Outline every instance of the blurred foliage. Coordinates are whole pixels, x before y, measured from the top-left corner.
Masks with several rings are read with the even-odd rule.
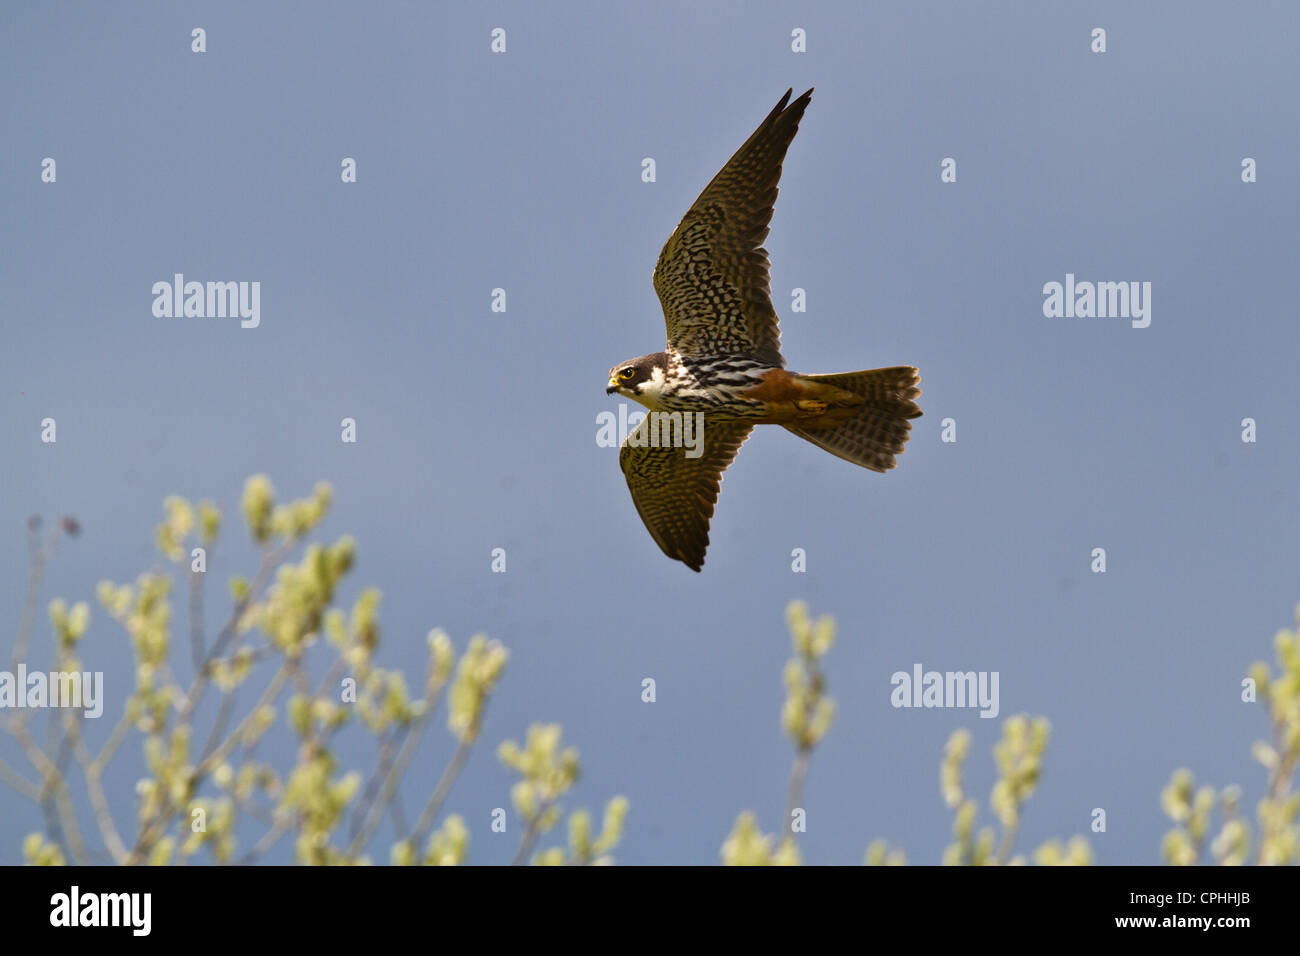
[[[206,563],[221,538],[222,514],[213,503],[168,496],[154,542],[169,567],[144,573],[132,583],[100,582],[96,595],[105,615],[126,633],[133,658],[134,684],[117,725],[96,754],[82,735],[89,727],[80,708],[49,708],[46,741],[39,744],[28,726],[29,711],[14,709],[3,723],[33,765],[35,782],[0,761],[0,779],[41,806],[47,827],[24,840],[23,857],[36,866],[94,862],[178,864],[206,855],[213,863],[253,863],[286,837],[302,864],[363,864],[385,816],[398,836],[387,857],[396,864],[455,865],[466,862],[471,834],[463,816],[440,816],[443,804],[478,739],[486,709],[509,659],[501,643],[476,634],[459,657],[445,632],[430,631],[425,676],[413,689],[402,671],[383,669],[376,660],[381,640],[378,590],[364,589],[348,611],[336,606],[336,593],[356,562],[356,543],[345,535],[330,545],[307,541],[331,509],[332,490],[320,482],[306,498],[278,504],[270,479],[260,475],[247,479],[239,507],[262,557],[253,576],[230,580],[231,612],[223,627],[209,640],[204,613]],[[522,833],[517,862],[526,860],[535,841],[555,825],[561,812],[557,802],[579,776],[574,748],[559,749],[560,727],[536,724],[523,748],[506,741],[501,759],[522,777],[512,793]],[[443,697],[454,752],[417,820],[408,824],[399,808],[398,788]],[[534,863],[610,864],[629,804],[620,796],[609,802],[599,835],[584,810],[569,816],[569,848],[543,851]],[[27,663],[40,584],[61,536],[78,532],[77,522],[65,518],[41,537],[39,519],[31,520],[32,572],[12,659],[14,669]],[[133,829],[119,828],[101,782],[106,767],[133,734],[142,742],[145,774],[137,783]],[[49,604],[55,671],[84,671],[77,653],[92,621],[90,607],[57,599]],[[350,724],[373,739],[377,756],[369,773],[340,767],[335,743]],[[104,850],[90,847],[80,831],[66,759],[71,753],[81,770]],[[184,684],[174,647],[172,589],[178,578],[186,584],[191,680]],[[257,754],[281,718],[296,743],[294,764],[283,770]],[[261,676],[263,690],[237,720],[240,688]],[[330,664],[318,683],[308,677],[309,658],[318,647]],[[216,698],[215,713],[202,734],[195,723],[204,699]],[[251,846],[241,849],[239,835],[254,828],[262,834]],[[505,831],[504,809],[493,822],[493,830]]]
[[[971,745],[971,733],[961,728],[950,735],[940,764],[939,781],[942,800],[954,814],[953,840],[942,856],[945,865],[1022,865],[1031,861],[1014,850],[1025,804],[1037,789],[1050,736],[1050,724],[1045,718],[1016,715],[1006,719],[993,753],[998,775],[988,802],[997,826],[978,826],[979,805],[963,788],[962,773]],[[784,835],[764,835],[752,810],[741,813],[720,851],[726,865],[798,865],[802,862],[796,839],[803,784],[812,750],[828,732],[834,712],[821,663],[834,642],[835,622],[825,615],[812,623],[805,604],[796,600],[787,608],[787,621],[795,654],[785,667],[786,700],[781,712],[782,728],[795,746]],[[1300,862],[1300,793],[1293,792],[1294,778],[1300,759],[1300,629],[1281,632],[1275,638],[1278,673],[1262,662],[1252,665],[1242,700],[1253,700],[1252,691],[1267,711],[1273,740],[1256,742],[1252,752],[1269,774],[1265,794],[1258,804],[1259,846],[1254,862],[1271,865]],[[1161,795],[1161,805],[1177,826],[1166,835],[1161,852],[1168,863],[1186,865],[1202,862],[1214,809],[1222,812],[1221,829],[1207,842],[1213,862],[1231,865],[1251,862],[1251,830],[1240,814],[1241,789],[1233,785],[1218,793],[1210,787],[1195,788],[1190,771],[1179,769]],[[1032,852],[1032,862],[1041,865],[1091,865],[1094,856],[1086,838],[1075,836],[1066,841],[1051,839]],[[905,865],[904,851],[879,839],[867,847],[866,865]]]
[[[504,673],[509,654],[500,643],[476,634],[459,655],[443,630],[429,631],[424,679],[413,685],[405,673],[378,665],[380,591],[363,589],[349,610],[337,606],[336,593],[356,562],[357,543],[346,535],[331,544],[307,541],[330,511],[332,490],[320,482],[306,498],[278,504],[270,479],[259,475],[246,481],[239,509],[262,560],[252,577],[237,575],[228,584],[232,608],[224,625],[209,638],[205,612],[206,560],[220,540],[223,515],[213,502],[167,497],[154,540],[168,567],[148,571],[130,583],[100,582],[97,603],[129,639],[135,679],[116,725],[97,753],[90,750],[82,709],[48,707],[44,742],[31,731],[32,710],[12,708],[2,722],[31,765],[34,780],[0,760],[0,780],[40,807],[46,827],[24,839],[23,858],[32,865],[102,862],[165,865],[205,858],[218,864],[253,863],[286,838],[299,864],[365,865],[384,819],[397,836],[387,859],[397,865],[458,865],[468,860],[471,833],[463,816],[442,814],[444,802],[479,739],[485,711]],[[1243,684],[1243,701],[1259,701],[1272,735],[1252,748],[1268,779],[1256,809],[1256,828],[1242,815],[1242,788],[1197,786],[1190,770],[1178,769],[1159,797],[1173,824],[1160,849],[1168,864],[1292,864],[1300,862],[1300,794],[1293,785],[1300,754],[1300,611],[1296,628],[1275,637],[1276,671],[1258,661]],[[947,741],[939,768],[939,795],[953,813],[952,840],[942,858],[949,865],[1088,865],[1093,855],[1086,839],[1050,840],[1025,857],[1014,850],[1025,806],[1039,785],[1051,731],[1046,718],[1015,715],[1006,719],[993,752],[997,775],[987,802],[994,824],[979,826],[980,805],[962,785],[972,734],[960,728]],[[830,731],[836,714],[824,665],[837,636],[832,617],[813,618],[798,600],[786,609],[793,654],[784,668],[780,726],[794,748],[782,833],[765,835],[752,811],[741,812],[720,851],[727,865],[800,865],[804,788],[814,751]],[[543,865],[607,865],[622,836],[629,801],[619,795],[606,804],[598,831],[585,808],[568,813],[563,844],[536,849],[565,819],[563,802],[580,776],[580,758],[555,723],[530,725],[522,744],[506,739],[496,750],[500,762],[518,777],[509,792],[520,836],[513,862]],[[418,817],[409,823],[400,808],[399,788],[433,717],[444,704],[453,753]],[[39,518],[28,521],[33,566],[9,668],[27,665],[43,573],[61,538],[79,534],[80,524],[66,516],[42,534]],[[93,619],[89,604],[50,601],[53,671],[84,672],[81,655]],[[136,782],[133,827],[120,829],[103,788],[102,776],[122,745],[137,735],[146,773]],[[372,739],[377,754],[370,772],[340,767],[335,742],[351,726]],[[183,683],[173,644],[173,586],[184,583],[191,680]],[[80,830],[69,773],[76,759],[104,849],[90,847]],[[281,718],[296,745],[293,766],[279,769],[257,752]],[[867,865],[904,865],[903,849],[877,839],[866,850]],[[241,689],[257,677],[263,689],[236,720]],[[318,683],[309,679],[308,663],[314,650],[330,663]],[[200,734],[195,721],[203,702],[215,697],[215,713]],[[492,812],[492,831],[507,830],[504,807]],[[248,847],[239,842],[256,823],[262,835]]]
[[[563,813],[557,801],[576,783],[580,773],[578,752],[570,747],[560,750],[561,728],[555,724],[533,724],[528,730],[526,741],[522,747],[511,739],[503,742],[497,751],[501,763],[520,774],[520,779],[512,789],[512,798],[517,814],[528,828],[515,861],[520,862],[527,856],[537,839],[555,827]],[[589,813],[584,810],[575,811],[568,819],[568,849],[557,847],[543,851],[533,861],[542,865],[609,864],[613,862],[608,853],[620,840],[628,803],[624,797],[615,797],[606,807],[601,833],[593,838]]]
[[[979,805],[965,793],[962,783],[962,769],[970,748],[971,734],[963,728],[950,735],[940,767],[940,788],[945,803],[954,813],[953,834],[955,841],[944,851],[944,865],[1022,865],[1027,862],[1023,856],[1014,855],[1014,845],[1024,805],[1036,789],[1050,734],[1050,723],[1043,717],[1031,719],[1025,715],[1017,715],[1004,720],[1001,738],[994,748],[994,758],[999,774],[990,794],[990,807],[1002,829],[1000,839],[992,826],[976,829]],[[1087,840],[1076,836],[1063,845],[1055,839],[1038,848],[1032,856],[1038,865],[1088,865],[1093,861]]]
[[[1251,752],[1267,773],[1267,785],[1256,809],[1257,841],[1253,862],[1263,865],[1284,865],[1300,863],[1300,793],[1294,790],[1296,769],[1300,761],[1300,625],[1294,631],[1282,630],[1275,636],[1276,674],[1265,661],[1255,662],[1243,684],[1243,701],[1256,700],[1266,711],[1273,739],[1256,741]],[[1249,822],[1241,814],[1242,790],[1234,785],[1217,792],[1210,786],[1195,787],[1193,773],[1183,767],[1175,771],[1160,797],[1163,810],[1176,826],[1166,834],[1161,851],[1166,862],[1175,865],[1197,865],[1208,861],[1204,857],[1208,842],[1210,861],[1223,865],[1240,865],[1252,862],[1252,832]],[[1220,826],[1213,838],[1209,838],[1214,810],[1220,810]],[[1296,608],[1296,622],[1300,624],[1300,606]]]
[[[827,681],[822,668],[822,661],[834,645],[836,631],[834,619],[827,614],[812,622],[805,602],[795,600],[787,606],[786,620],[795,654],[786,664],[783,674],[786,696],[781,712],[782,729],[795,747],[795,757],[788,788],[784,832],[780,837],[764,835],[758,825],[756,815],[749,811],[741,813],[720,852],[725,865],[800,865],[801,859],[796,840],[798,817],[802,812],[802,792],[813,750],[830,730],[835,711],[834,700],[825,694]]]
[[[782,728],[794,745],[796,754],[789,784],[785,831],[781,836],[763,834],[752,811],[741,812],[720,853],[726,865],[799,865],[802,861],[796,841],[802,810],[802,793],[812,751],[829,731],[834,713],[834,700],[826,695],[826,678],[821,664],[835,641],[835,621],[828,615],[811,621],[805,602],[795,601],[787,607],[787,622],[795,655],[787,663],[784,673],[786,697],[781,713]],[[1035,791],[1049,735],[1048,721],[1019,715],[1004,721],[1002,738],[993,750],[999,773],[989,802],[1002,828],[1001,841],[991,826],[975,830],[978,806],[962,789],[962,768],[972,742],[968,730],[957,730],[949,739],[940,769],[940,787],[944,801],[955,813],[953,831],[956,841],[945,851],[943,863],[953,865],[1024,864],[1025,858],[1011,855],[1023,805]],[[1089,864],[1092,856],[1086,840],[1076,837],[1063,847],[1057,840],[1038,848],[1033,857],[1038,864]],[[906,861],[903,851],[876,840],[866,849],[866,865],[903,865]]]

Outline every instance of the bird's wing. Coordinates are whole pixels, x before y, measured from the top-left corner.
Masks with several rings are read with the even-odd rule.
[[[653,416],[649,414],[623,444],[620,454],[620,464],[638,512],[654,540],[669,557],[683,562],[695,571],[701,570],[709,541],[708,532],[724,471],[734,459],[753,427],[750,423],[737,421],[707,422],[700,437],[702,453],[696,458],[687,457],[683,447],[649,447]]]
[[[703,191],[663,247],[652,278],[665,315],[669,348],[686,355],[744,354],[783,368],[778,319],[770,300],[768,255],[762,244],[768,234],[784,156],[813,93],[811,89],[790,104],[791,89]]]

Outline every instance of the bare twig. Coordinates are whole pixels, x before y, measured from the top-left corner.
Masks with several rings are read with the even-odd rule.
[[[30,782],[13,769],[4,761],[0,759],[0,778],[20,794],[34,801],[38,799],[39,791],[36,784]]]
[[[421,713],[413,719],[395,761],[385,777],[377,800],[367,808],[361,829],[353,836],[347,851],[348,858],[355,857],[368,842],[394,797],[399,783],[404,777],[410,762],[440,701],[447,680],[434,681],[430,673],[426,678],[426,690]],[[448,792],[455,777],[445,772],[439,784],[440,789],[445,780]],[[435,814],[446,794],[432,807]],[[448,771],[457,764],[455,755]],[[478,734],[475,727],[474,738]]]
[[[279,547],[264,551],[261,563],[253,581],[243,599],[236,602],[231,614],[208,652],[180,709],[181,723],[189,723],[198,702],[210,679],[212,662],[224,652],[228,643],[234,638],[238,630],[238,625],[247,609],[255,603],[268,583],[272,572],[292,551],[299,541],[298,537],[284,541]]]
[[[538,805],[536,814],[530,819],[511,863],[512,867],[525,864],[541,835],[540,823],[555,801],[550,799]]]
[[[460,743],[414,827],[407,841],[414,848],[423,843],[455,781],[467,760],[475,741],[474,737],[466,737]]]
[[[283,814],[274,824],[270,830],[238,861],[236,865],[250,865],[267,852],[288,832],[292,829],[296,822],[291,814]]]
[[[82,768],[97,824],[106,847],[115,862],[120,864],[126,860],[127,851],[115,824],[102,787],[101,766],[97,760],[92,758],[80,731],[81,714],[76,712],[64,716],[68,738],[72,741],[78,762]]]
[[[196,672],[202,667],[205,659],[205,640],[203,622],[204,573],[195,572],[191,566],[188,571],[189,593],[189,620],[191,655]]]

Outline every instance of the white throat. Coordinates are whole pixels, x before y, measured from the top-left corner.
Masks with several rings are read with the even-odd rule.
[[[651,410],[660,409],[660,397],[667,380],[664,369],[656,366],[652,369],[651,378],[638,384],[636,394],[631,397]]]

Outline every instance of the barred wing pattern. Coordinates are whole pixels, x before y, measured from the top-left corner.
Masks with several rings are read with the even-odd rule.
[[[621,447],[620,464],[639,515],[656,542],[668,557],[681,561],[697,572],[701,570],[709,541],[709,525],[719,493],[723,473],[733,460],[753,427],[750,423],[738,421],[706,421],[702,436],[702,455],[690,459],[682,447],[638,447],[634,442],[648,444],[653,417],[648,415]]]
[[[783,367],[778,319],[770,299],[768,254],[762,245],[768,234],[784,158],[812,95],[811,89],[790,104],[791,89],[703,191],[663,247],[652,278],[666,318],[668,348],[684,355],[746,355],[773,366]]]

